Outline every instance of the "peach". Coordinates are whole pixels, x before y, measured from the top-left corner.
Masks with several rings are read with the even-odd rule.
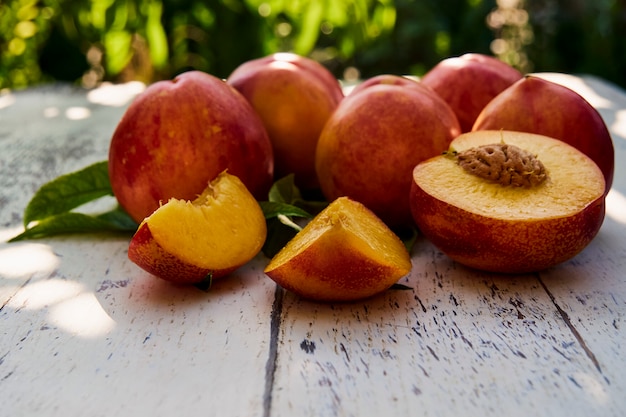
[[[476,118],[485,106],[498,94],[523,77],[522,73],[508,64],[494,57],[475,53],[470,53],[459,56],[447,58],[441,61],[422,77],[422,82],[440,95],[451,107],[457,116],[463,132],[470,131]]]
[[[223,81],[211,75],[197,71],[190,71],[177,76],[174,80],[155,82],[131,103],[115,130],[110,144],[109,155],[109,175],[113,191],[120,204],[136,222],[140,222],[158,208],[161,202],[173,197],[189,200],[200,194],[208,182],[225,169],[240,178],[257,199],[265,198],[273,180],[273,155],[270,141],[261,120],[243,96]]]
[[[562,140],[575,147],[590,157],[600,167],[605,177],[607,193],[611,188],[614,172],[614,148],[611,136],[599,112],[580,95],[567,87],[532,75],[527,75],[494,98],[481,112],[472,129],[473,131],[505,129],[539,134],[548,136]]]
[[[249,261],[259,253],[265,241],[267,233],[265,218],[259,204],[239,178],[225,171],[218,175],[194,201],[171,199],[143,220],[130,243],[128,251],[129,259],[146,271],[162,279],[181,284],[192,284],[202,282],[208,275],[213,279],[224,277]]]
[[[318,189],[318,184],[314,163],[315,148],[322,128],[343,97],[343,93],[340,84],[326,68],[312,59],[288,53],[279,53],[243,63],[229,75],[227,82],[239,91],[247,98],[261,118],[267,130],[272,143],[275,161],[275,178],[281,178],[289,174],[294,174],[296,183],[301,189]]]
[[[265,269],[266,274],[284,288],[304,298],[319,301],[352,301],[369,297],[384,291],[411,271],[411,262],[409,254],[403,243],[375,214],[360,203],[345,197],[341,197],[331,203],[308,223],[280,252],[275,255]]]
[[[603,222],[605,211],[604,195],[605,183],[603,174],[594,162],[583,153],[562,141],[545,136],[521,132],[503,131],[479,131],[460,135],[451,143],[449,152],[420,163],[415,167],[410,199],[413,216],[420,231],[437,247],[455,261],[476,269],[505,273],[523,273],[537,271],[552,267],[570,259],[583,250],[595,237]]]
[[[421,161],[445,151],[452,139],[461,132],[455,115],[448,105],[436,94],[416,81],[397,76],[398,83],[386,82],[373,83],[365,88],[354,91],[344,98],[323,129],[318,142],[316,153],[316,168],[321,190],[327,200],[331,201],[341,196],[347,196],[364,204],[389,225],[393,227],[412,224],[408,197],[411,185],[411,172],[415,165]]]
[[[392,74],[379,74],[363,81],[358,84],[351,90],[350,95],[354,95],[372,86],[382,84],[386,84],[406,87],[409,88],[430,88],[427,87],[416,79],[405,76],[400,76]]]

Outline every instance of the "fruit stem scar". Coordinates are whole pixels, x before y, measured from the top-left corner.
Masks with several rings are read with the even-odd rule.
[[[542,184],[548,177],[545,167],[537,157],[529,152],[514,145],[503,143],[498,143],[471,148],[462,152],[456,153],[457,163],[467,172],[489,181],[505,186],[509,186],[529,188]]]

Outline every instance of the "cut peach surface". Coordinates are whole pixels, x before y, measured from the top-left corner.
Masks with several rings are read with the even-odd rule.
[[[369,297],[386,290],[411,270],[410,255],[401,240],[371,211],[361,204],[347,197],[341,197],[335,200],[312,220],[274,257],[265,269],[266,274],[283,287],[305,298],[321,301],[350,301]]]
[[[259,204],[245,186],[236,176],[224,172],[211,182],[204,192],[193,201],[171,199],[143,221],[131,241],[128,253],[129,258],[143,269],[165,280],[181,283],[195,283],[200,282],[209,274],[213,279],[223,277],[246,263],[259,253],[267,234],[265,218]]]
[[[454,140],[448,153],[423,162],[414,169],[411,195],[411,205],[413,216],[421,232],[443,252],[458,262],[474,268],[496,272],[517,273],[536,271],[548,268],[570,259],[584,249],[597,234],[604,219],[604,177],[597,165],[583,153],[559,140],[535,134],[504,131],[485,131],[463,134]],[[491,179],[472,173],[471,169],[482,170],[492,175]],[[500,162],[495,161],[488,153],[506,155]],[[473,160],[473,168],[463,165],[468,158]],[[493,172],[502,169],[507,175],[493,176]]]

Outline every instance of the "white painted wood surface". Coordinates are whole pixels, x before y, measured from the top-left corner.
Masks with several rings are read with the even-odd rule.
[[[400,281],[412,290],[393,290],[370,300],[348,304],[321,304],[304,301],[276,287],[261,271],[268,260],[261,256],[205,293],[193,288],[178,288],[151,277],[126,259],[128,236],[73,236],[8,244],[4,242],[21,230],[21,215],[32,194],[46,181],[106,158],[110,137],[127,103],[139,89],[133,84],[90,93],[67,87],[48,87],[0,95],[0,416],[378,416],[626,416],[626,360],[621,350],[626,346],[626,165],[626,93],[596,78],[543,74],[576,90],[599,109],[613,135],[616,151],[615,184],[608,198],[607,218],[597,238],[576,258],[546,272],[513,277],[471,271],[452,262],[421,238],[413,249],[413,272]]]

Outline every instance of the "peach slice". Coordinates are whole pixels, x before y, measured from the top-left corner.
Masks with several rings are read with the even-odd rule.
[[[319,301],[351,301],[369,297],[388,289],[399,279],[411,271],[410,255],[401,240],[371,211],[362,204],[347,197],[340,197],[332,202],[303,228],[271,261],[265,269],[265,273],[278,284],[304,298]]]
[[[413,216],[421,232],[440,250],[459,263],[481,270],[508,273],[522,273],[543,270],[568,260],[584,249],[598,233],[605,215],[604,191],[605,181],[602,172],[592,160],[580,151],[562,141],[541,135],[508,131],[482,131],[459,135],[452,143],[448,153],[420,163],[414,170],[410,201]]]
[[[213,280],[227,275],[246,263],[258,254],[264,243],[267,234],[265,218],[259,204],[239,178],[224,171],[211,181],[202,194],[192,201],[171,199],[143,221],[131,241],[128,251],[128,257],[140,267],[158,277],[172,282],[189,284],[202,282],[209,275]]]

